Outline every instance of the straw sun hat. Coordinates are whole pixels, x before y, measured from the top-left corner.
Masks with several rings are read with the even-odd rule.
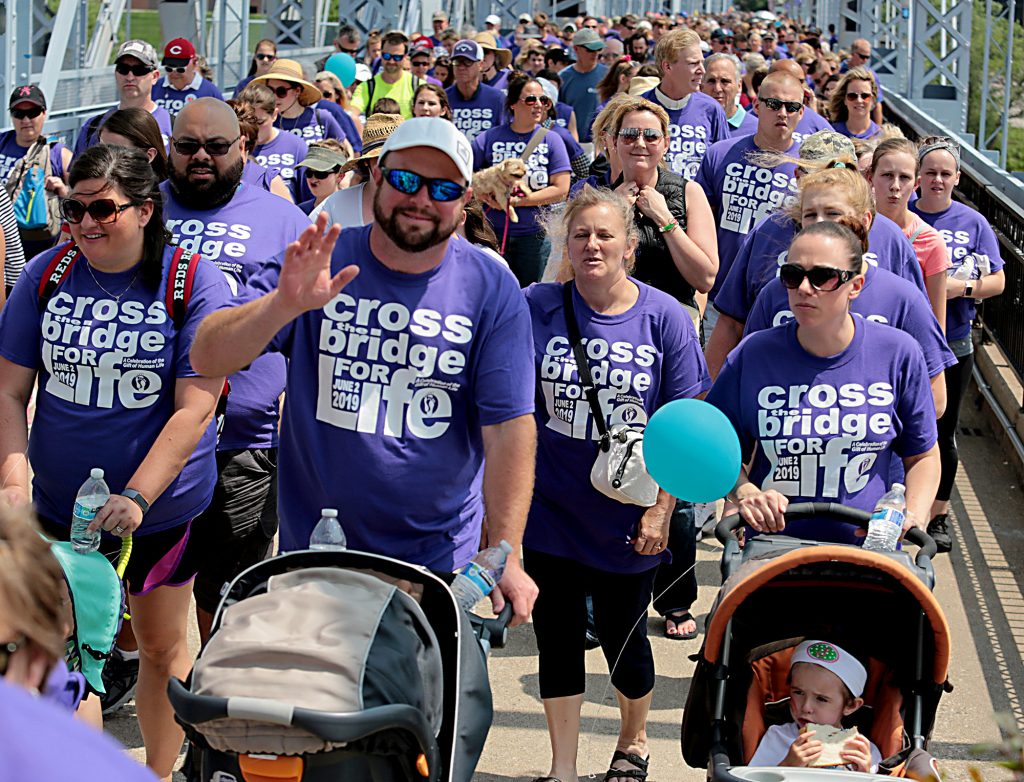
[[[386,140],[403,120],[402,115],[377,113],[367,117],[362,134],[362,151],[361,155],[347,162],[341,171],[347,171],[357,167],[359,163],[376,159],[380,154]]]
[[[301,85],[303,89],[299,97],[299,102],[306,107],[315,103],[323,97],[321,89],[305,79],[302,67],[298,62],[288,59],[277,59],[266,74],[254,77],[252,81],[261,81],[278,80]]]

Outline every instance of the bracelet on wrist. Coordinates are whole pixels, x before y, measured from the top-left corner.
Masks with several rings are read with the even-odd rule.
[[[662,233],[667,233],[673,230],[678,227],[678,222],[674,221],[671,221],[659,227],[659,231]]]

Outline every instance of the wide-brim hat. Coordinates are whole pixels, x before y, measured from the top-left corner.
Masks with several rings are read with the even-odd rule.
[[[659,86],[661,81],[659,77],[635,76],[630,79],[628,90],[628,94],[633,97],[641,97],[651,90]]]
[[[403,121],[403,117],[398,114],[392,114],[376,113],[367,117],[362,134],[362,154],[348,161],[342,168],[342,173],[356,168],[360,163],[378,158],[386,140]]]
[[[279,58],[275,60],[270,70],[265,74],[253,77],[252,81],[261,81],[278,80],[298,84],[303,87],[299,100],[302,105],[307,106],[314,104],[324,96],[321,89],[314,84],[306,80],[302,67],[297,61]]]
[[[330,171],[343,166],[349,160],[345,154],[326,147],[318,146],[310,146],[307,151],[306,157],[295,167],[305,167],[318,172]]]
[[[473,39],[486,51],[495,51],[495,64],[498,70],[502,70],[509,67],[512,61],[512,51],[499,47],[495,37],[492,32],[484,31],[475,35]]]

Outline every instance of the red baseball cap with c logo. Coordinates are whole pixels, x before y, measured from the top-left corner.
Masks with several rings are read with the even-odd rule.
[[[167,43],[164,50],[163,57],[164,61],[171,60],[191,60],[196,54],[194,46],[190,41],[184,38],[176,38]]]

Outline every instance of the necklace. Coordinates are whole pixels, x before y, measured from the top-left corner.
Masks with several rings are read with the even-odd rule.
[[[90,275],[98,287],[118,304],[122,297],[133,287],[139,276],[141,269],[137,269],[134,275],[126,288],[121,293],[116,295],[107,290],[98,280],[90,264],[86,260],[86,266],[89,271]]]

